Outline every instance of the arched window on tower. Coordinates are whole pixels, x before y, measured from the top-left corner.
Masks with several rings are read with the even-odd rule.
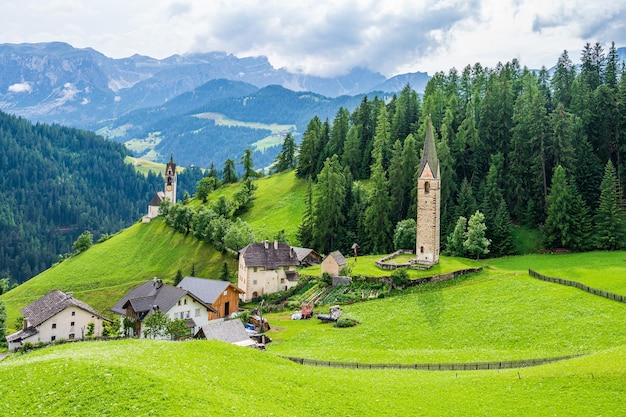
[[[430,186],[429,182],[425,182],[424,185],[424,190],[425,194],[428,194],[430,191]]]

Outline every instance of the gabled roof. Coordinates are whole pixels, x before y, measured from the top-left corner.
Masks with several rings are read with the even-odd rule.
[[[278,243],[267,242],[253,243],[248,245],[239,251],[239,256],[244,258],[246,267],[264,267],[267,269],[277,269],[284,266],[299,266],[299,261],[295,253],[288,244],[280,242]]]
[[[175,287],[152,280],[151,280],[133,289],[129,292],[111,308],[111,311],[122,315],[126,313],[125,309],[128,302],[136,313],[148,312],[155,306],[160,310],[164,312],[168,311],[182,298],[188,294],[193,298],[211,310],[215,312],[215,310],[193,294],[181,288]]]
[[[430,116],[429,116],[427,124],[423,153],[420,163],[419,176],[423,176],[422,175],[427,164],[429,166],[433,176],[436,180],[439,176],[439,163],[437,155],[432,123]]]
[[[339,266],[341,266],[347,264],[347,261],[340,251],[333,251],[335,252],[331,252],[328,256],[334,258],[334,259]]]
[[[165,198],[164,192],[160,191],[153,196],[148,205],[151,206],[160,206],[161,203]]]
[[[227,281],[215,280],[186,276],[177,286],[186,290],[196,296],[206,304],[213,304],[227,288],[232,287],[236,292],[243,293],[245,292]]]
[[[318,256],[319,258],[319,254],[312,249],[311,248],[295,247],[291,247],[295,253],[297,258],[301,263],[309,254],[313,254]]]
[[[28,326],[37,326],[68,307],[73,306],[86,311],[98,317],[104,318],[87,304],[74,298],[71,293],[65,293],[55,289],[20,310],[22,314],[28,321]]]
[[[33,327],[29,327],[29,328],[21,330],[10,335],[6,336],[6,341],[9,342],[19,341],[25,339],[38,333],[37,329]]]
[[[220,319],[210,320],[206,325],[202,326],[198,333],[204,336],[207,340],[218,340],[239,345],[255,345],[254,341],[251,340],[240,319],[232,319],[228,320]]]

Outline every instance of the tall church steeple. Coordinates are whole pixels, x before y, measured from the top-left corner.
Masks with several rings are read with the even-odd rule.
[[[170,200],[172,204],[176,204],[176,190],[177,180],[176,165],[173,160],[173,155],[170,155],[170,161],[166,164],[165,177],[165,191],[164,189],[165,198]]]
[[[437,157],[436,148],[431,118],[429,117],[427,123],[423,154],[420,164],[418,180],[417,203],[416,257],[418,262],[431,265],[439,263],[440,241],[440,198],[441,190],[439,161]]]

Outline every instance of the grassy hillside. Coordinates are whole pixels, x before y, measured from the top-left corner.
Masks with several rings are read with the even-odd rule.
[[[249,223],[253,229],[258,240],[273,239],[276,234],[284,230],[289,243],[296,243],[296,233],[305,210],[306,182],[295,177],[295,171],[288,172],[276,174],[258,179],[256,183],[258,187],[255,193],[256,198],[252,207],[248,212],[241,216],[243,220]],[[240,184],[233,184],[217,190],[209,196],[208,204],[222,196],[232,198],[233,194],[239,189]]]
[[[102,243],[93,246],[85,252],[51,268],[0,297],[6,303],[9,327],[13,327],[14,320],[19,314],[19,309],[55,288],[64,291],[72,291],[77,299],[86,302],[100,312],[110,316],[108,309],[131,288],[156,276],[167,282],[171,281],[180,268],[183,275],[189,275],[194,264],[196,277],[216,278],[224,261],[229,262],[231,271],[236,274],[237,267],[235,258],[215,251],[212,247],[197,240],[193,237],[175,233],[163,223],[161,219],[156,219],[147,224],[138,223]]]

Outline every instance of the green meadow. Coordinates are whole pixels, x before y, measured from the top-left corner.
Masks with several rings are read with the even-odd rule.
[[[14,319],[20,315],[18,310],[53,289],[73,292],[76,298],[89,304],[101,313],[110,316],[109,310],[127,291],[140,284],[155,277],[161,278],[165,282],[171,282],[180,268],[183,275],[190,275],[193,266],[198,277],[214,278],[218,276],[224,262],[229,262],[230,271],[237,272],[237,262],[234,256],[215,251],[210,245],[201,242],[193,237],[176,233],[165,225],[161,219],[156,219],[147,224],[137,223],[103,242],[94,245],[86,251],[70,258],[56,265],[0,297],[6,303],[9,331],[13,330]]]

